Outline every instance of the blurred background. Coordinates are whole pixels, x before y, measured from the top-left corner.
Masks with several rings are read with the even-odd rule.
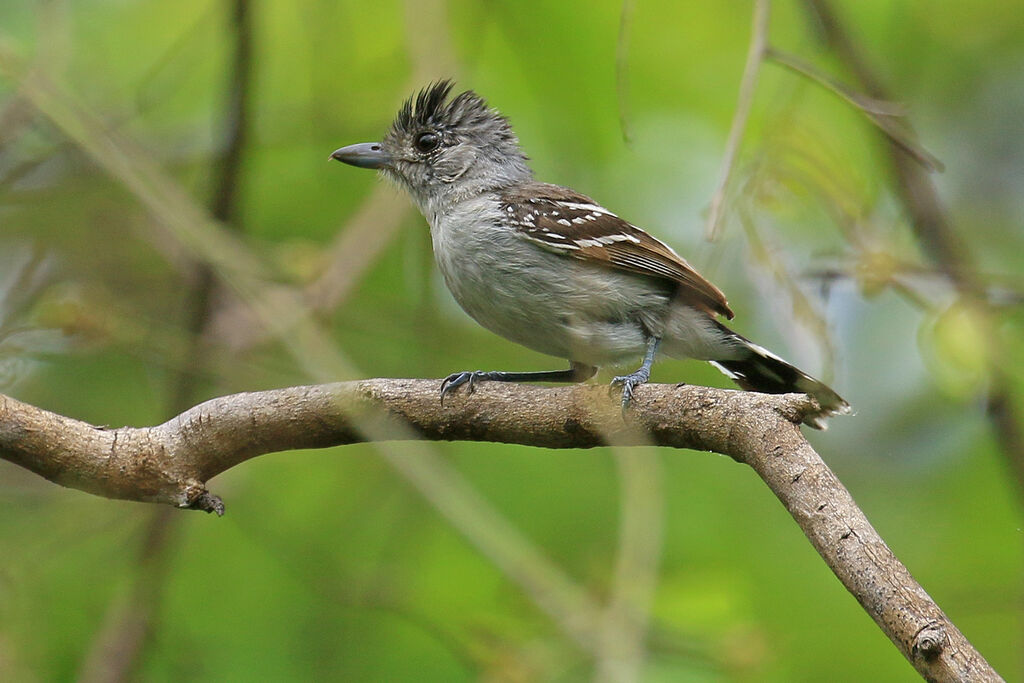
[[[326,162],[337,146],[381,138],[403,98],[435,78],[453,77],[509,116],[541,179],[575,187],[673,245],[730,296],[737,330],[832,383],[858,411],[810,438],[892,548],[960,629],[1008,680],[1024,680],[1024,430],[1020,396],[1024,381],[1024,7],[1018,2],[777,1],[770,6],[769,39],[712,242],[705,237],[751,37],[752,2],[419,0],[367,2],[328,0],[24,0],[0,3],[0,391],[50,410],[110,426],[155,424],[206,398],[233,392],[362,377],[441,377],[461,369],[555,369],[563,366],[481,330],[455,306],[433,266],[426,224],[397,191],[366,172]],[[211,482],[229,508],[224,518],[90,497],[0,461],[0,680],[232,680],[736,681],[914,680],[913,670],[823,564],[790,517],[751,471],[717,455],[655,449],[551,451],[487,443],[367,445],[260,456]],[[653,380],[731,386],[714,369],[699,363],[663,362]]]

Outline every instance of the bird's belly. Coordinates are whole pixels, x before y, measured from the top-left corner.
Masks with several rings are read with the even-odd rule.
[[[483,250],[478,246],[464,251],[458,248],[435,249],[438,264],[448,287],[461,307],[482,326],[512,341],[542,353],[596,366],[618,364],[636,359],[645,352],[649,322],[637,309],[653,310],[666,308],[668,296],[633,276],[597,267],[543,251],[513,235],[511,243],[498,234]],[[528,260],[516,251],[523,249],[531,250]]]

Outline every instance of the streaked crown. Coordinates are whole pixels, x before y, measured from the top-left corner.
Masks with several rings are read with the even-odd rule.
[[[473,91],[465,91],[449,99],[454,83],[449,80],[442,80],[428,86],[404,102],[382,144],[393,162],[383,171],[401,182],[421,204],[430,200],[500,187],[532,177],[516,136],[507,119]]]

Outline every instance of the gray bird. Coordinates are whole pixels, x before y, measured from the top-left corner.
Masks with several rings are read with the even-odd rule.
[[[441,399],[460,386],[481,381],[586,381],[599,367],[643,360],[636,372],[614,378],[612,386],[621,386],[623,411],[629,406],[635,387],[647,381],[656,354],[709,361],[746,390],[774,393],[801,392],[815,397],[822,411],[804,419],[809,426],[825,429],[825,417],[850,411],[849,404],[828,386],[721,324],[716,317],[734,318],[725,296],[670,247],[584,195],[565,187],[536,181],[507,119],[471,90],[448,99],[454,83],[446,80],[430,85],[404,103],[382,142],[355,144],[336,150],[330,158],[358,167],[376,169],[405,188],[429,223],[436,262],[451,293],[463,309],[483,327],[528,348],[570,361],[568,370],[533,372],[473,371],[454,373],[441,382]]]

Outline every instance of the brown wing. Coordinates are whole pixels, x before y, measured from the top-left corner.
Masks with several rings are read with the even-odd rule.
[[[731,319],[733,314],[723,293],[702,276],[669,246],[602,207],[590,198],[563,187],[541,183],[534,183],[504,195],[502,208],[511,223],[527,239],[551,251],[584,261],[671,281],[678,285],[680,297]]]

